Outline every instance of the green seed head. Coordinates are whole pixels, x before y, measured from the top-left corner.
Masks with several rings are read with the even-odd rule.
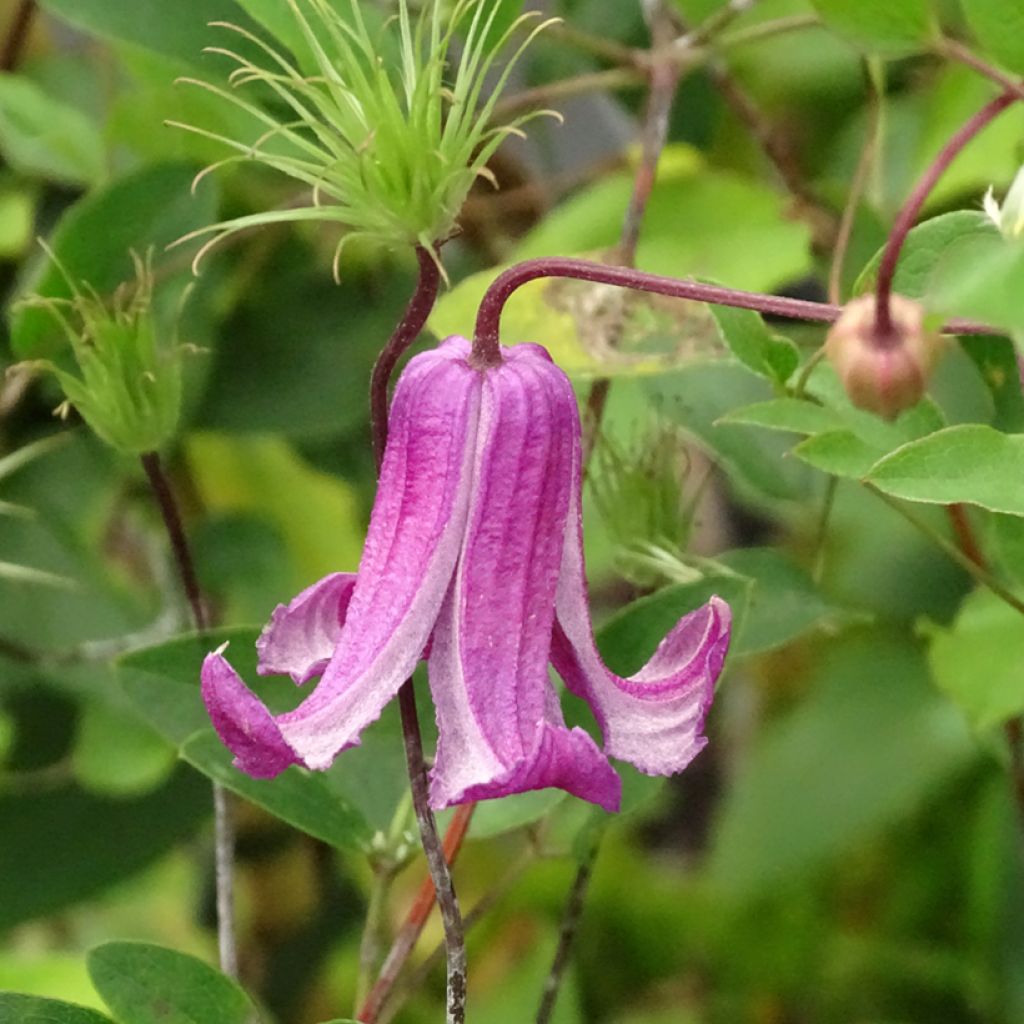
[[[226,88],[191,78],[183,81],[213,93],[252,118],[251,135],[233,139],[193,125],[176,126],[221,142],[235,153],[204,171],[203,175],[226,164],[253,160],[273,168],[308,187],[309,203],[245,216],[211,225],[180,240],[209,235],[194,264],[221,239],[247,227],[289,221],[328,221],[346,230],[334,254],[335,277],[342,247],[349,238],[364,237],[389,246],[421,245],[433,252],[437,243],[453,233],[462,204],[477,177],[490,177],[485,164],[506,136],[521,133],[521,125],[540,111],[497,125],[493,123],[496,103],[517,59],[547,21],[532,27],[491,82],[488,77],[505,45],[536,13],[524,15],[501,34],[494,30],[501,5],[479,0],[431,1],[414,17],[402,0],[396,18],[373,31],[358,0],[350,0],[345,15],[327,0],[287,0],[307,61],[287,56],[244,28],[223,23],[218,26],[241,37],[262,55],[257,62],[227,48],[210,49],[236,63]],[[284,115],[272,114],[248,86],[273,95]]]
[[[31,295],[22,302],[44,308],[57,319],[67,336],[74,365],[48,360],[35,361],[34,366],[53,372],[66,396],[57,412],[64,413],[73,406],[101,439],[122,452],[134,455],[159,449],[175,432],[180,412],[182,347],[163,343],[151,305],[154,280],[150,260],[134,256],[136,279],[121,286],[106,300],[85,283],[76,284],[65,272],[72,296],[66,300]]]

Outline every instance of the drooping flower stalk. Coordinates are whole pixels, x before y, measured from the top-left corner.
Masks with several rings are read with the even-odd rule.
[[[875,288],[876,308],[875,331],[879,344],[884,344],[893,334],[892,319],[890,313],[890,297],[896,268],[903,245],[923,206],[940,178],[958,154],[985,127],[1018,98],[1014,91],[1005,91],[978,110],[947,142],[917,182],[897,216],[888,237],[880,260]],[[954,333],[968,333],[957,329]]]
[[[491,283],[479,306],[473,340],[472,364],[480,368],[497,365],[501,358],[499,350],[500,319],[505,305],[517,289],[532,281],[544,278],[562,278],[610,285],[672,297],[753,310],[767,315],[827,323],[834,323],[841,315],[842,307],[831,304],[750,292],[653,274],[630,268],[613,266],[571,257],[544,257],[521,262],[507,269]],[[967,334],[994,334],[1000,332],[983,324],[963,319],[951,319],[941,328],[944,333]]]

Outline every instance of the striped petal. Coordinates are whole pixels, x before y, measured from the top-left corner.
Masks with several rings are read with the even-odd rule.
[[[547,671],[557,583],[569,507],[573,450],[579,439],[579,421],[571,385],[542,349],[532,345],[508,350],[503,365],[488,371],[484,379],[468,515],[459,563],[435,630],[428,669],[439,729],[438,751],[431,777],[431,803],[436,809],[467,801],[556,786],[612,810],[618,808],[621,781],[586,732],[566,727]]]
[[[463,538],[469,496],[482,376],[467,365],[468,344],[457,338],[411,360],[396,387],[391,414],[391,429],[363,556],[334,651],[314,692],[295,710],[273,718],[260,716],[251,704],[257,699],[240,683],[225,684],[218,670],[208,706],[222,739],[234,751],[245,771],[258,762],[252,744],[269,743],[268,765],[284,767],[283,750],[290,750],[306,767],[325,769],[340,751],[358,743],[361,731],[376,719],[417,663],[433,628],[452,577]],[[278,732],[272,735],[268,720]]]
[[[290,675],[298,686],[323,672],[333,655],[338,644],[357,577],[355,573],[333,573],[307,588],[286,605],[278,605],[256,643],[259,661],[257,671],[262,675]]]
[[[731,618],[729,606],[717,597],[683,618],[664,639],[649,662],[636,674],[624,679],[605,667],[595,644],[589,612],[584,563],[580,500],[581,465],[578,447],[574,460],[572,498],[556,600],[556,618],[551,651],[552,663],[571,691],[589,702],[603,732],[605,754],[628,762],[648,775],[667,775],[681,771],[707,743],[702,728],[729,645]]]

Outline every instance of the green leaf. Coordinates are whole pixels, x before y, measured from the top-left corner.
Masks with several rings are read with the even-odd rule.
[[[142,797],[113,799],[91,795],[67,784],[30,794],[0,793],[0,819],[4,824],[4,841],[0,846],[0,930],[55,911],[86,898],[131,875],[167,853],[176,843],[193,832],[210,814],[209,785],[203,778],[183,766],[159,789]]]
[[[217,194],[205,182],[194,197],[190,191],[195,169],[189,165],[165,164],[146,168],[80,200],[64,214],[49,241],[58,258],[76,283],[84,279],[101,294],[110,294],[120,283],[136,278],[130,251],[143,255],[152,247],[154,254],[153,271],[164,280],[164,287],[184,287],[191,277],[179,254],[166,255],[165,248],[172,240],[213,219]],[[14,312],[11,325],[13,350],[21,358],[34,358],[54,355],[64,344],[64,335],[51,314],[41,309],[21,307]],[[61,271],[47,260],[40,260],[33,273],[22,283],[21,292],[65,299],[70,293]]]
[[[991,425],[1001,431],[1011,433],[1024,432],[1024,394],[1021,387],[1020,368],[1013,343],[1007,338],[980,335],[960,338],[961,347],[977,368],[982,379],[992,398],[995,414]]]
[[[711,879],[722,892],[738,899],[750,896],[845,852],[918,806],[941,783],[968,763],[976,750],[958,712],[933,690],[922,653],[905,638],[882,632],[866,631],[833,646],[827,663],[796,710],[771,724],[748,754],[744,770],[724,798],[709,866]]]
[[[478,804],[471,823],[470,834],[474,839],[490,838],[523,827],[541,819],[566,798],[568,794],[556,789],[548,789],[517,794],[499,799],[482,801]]]
[[[27,187],[8,187],[0,187],[0,258],[7,260],[21,259],[32,240],[35,218],[35,199]]]
[[[255,642],[259,632],[256,628],[214,629],[204,636],[189,634],[155,645],[130,652],[120,657],[115,664],[119,682],[135,709],[175,750],[191,736],[210,723],[202,700],[199,687],[201,666],[206,654],[226,643],[230,645],[232,662],[243,678],[254,678],[256,674]]]
[[[1005,67],[1019,75],[1024,75],[1024,9],[1018,0],[963,0],[962,8],[969,27],[983,48]]]
[[[22,173],[72,185],[94,185],[105,174],[105,155],[100,132],[80,111],[48,96],[40,87],[30,80],[13,74],[1,74],[0,79],[0,151],[11,166]]]
[[[293,826],[340,849],[364,849],[373,835],[364,818],[330,785],[327,775],[293,766],[273,779],[253,779],[233,766],[231,754],[211,729],[204,729],[193,736],[181,747],[181,756],[205,775]]]
[[[880,450],[866,442],[850,430],[835,430],[815,435],[799,444],[791,450],[795,456],[809,465],[835,476],[859,479],[867,474],[882,454]]]
[[[0,992],[0,1019],[6,1024],[113,1024],[110,1018],[94,1010],[61,1001],[34,996]]]
[[[215,42],[207,23],[215,21],[252,25],[232,0],[206,0],[168,4],[163,0],[135,0],[130,4],[112,3],[107,0],[42,0],[42,6],[50,12],[82,30],[107,40],[131,43],[193,64],[206,65],[210,61],[202,55],[203,48]]]
[[[311,772],[293,766],[273,780],[255,780],[233,767],[231,755],[213,732],[199,690],[201,663],[207,652],[229,642],[228,658],[243,679],[256,679],[256,629],[226,629],[211,632],[204,638],[192,634],[124,656],[116,663],[122,686],[139,713],[179,749],[182,757],[205,775],[265,809],[287,823],[341,849],[362,848],[371,838],[371,828],[353,800],[349,799],[342,781],[352,775],[361,753],[355,750],[327,773]],[[278,678],[261,681],[259,693],[275,711],[287,710],[305,695],[291,681]],[[368,735],[365,746],[372,752],[376,747],[375,740]],[[394,749],[400,754],[400,740],[394,736]]]
[[[975,727],[982,729],[997,725],[1024,711],[1024,620],[1019,612],[985,588],[979,588],[966,598],[950,629],[929,629],[930,637],[929,660],[934,677],[939,686],[965,713]]]
[[[878,0],[812,0],[812,4],[827,25],[862,49],[885,56],[897,56],[925,48],[932,26],[930,6],[926,0]]]
[[[352,487],[344,480],[315,468],[297,454],[289,442],[277,436],[253,436],[239,437],[205,432],[190,436],[187,446],[190,467],[203,504],[210,514],[228,514],[253,512],[274,525],[284,539],[295,568],[294,587],[296,592],[328,573],[358,566],[363,538],[362,512]]]
[[[990,510],[1024,516],[1024,435],[1007,435],[983,425],[967,424],[944,429],[919,440],[911,442],[881,460],[865,474],[867,480],[891,495],[913,501],[941,504],[962,502],[981,506]]]
[[[755,377],[738,365],[722,362],[709,365],[696,365],[642,382],[645,390],[667,418],[679,424],[718,457],[730,470],[734,484],[770,498],[792,499],[802,497],[810,483],[811,474],[792,460],[783,460],[789,439],[774,436],[754,427],[722,422],[722,418],[733,409],[769,399],[772,393],[766,382]]]
[[[1015,516],[995,514],[991,517],[994,556],[1003,572],[1019,584],[1024,585],[1024,519]]]
[[[726,414],[719,422],[763,427],[769,429],[805,434],[815,434],[844,428],[846,421],[838,412],[831,408],[810,401],[787,397],[783,397],[740,407]]]
[[[964,240],[947,254],[932,281],[932,302],[938,308],[953,315],[976,319],[997,327],[1018,331],[1024,328],[1024,241],[1009,242],[998,236],[980,236]]]
[[[932,218],[914,227],[907,235],[893,279],[893,291],[914,299],[924,298],[929,292],[933,274],[949,253],[966,239],[978,238],[999,239],[997,227],[980,211],[956,211]],[[858,278],[854,286],[854,294],[862,294],[874,288],[883,249],[879,249]]]
[[[76,777],[86,789],[102,794],[129,795],[152,790],[169,776],[176,760],[174,749],[150,727],[141,723],[138,717],[97,701],[92,701],[83,706],[72,759],[72,766]]]
[[[766,326],[760,315],[754,311],[722,306],[709,306],[724,341],[740,361],[754,372],[780,385],[784,385],[799,364],[799,352],[791,341],[773,334]]]
[[[203,961],[191,956],[156,945],[139,942],[109,942],[95,948],[88,953],[87,964],[94,985],[121,1024],[248,1024],[255,1012],[253,1004],[237,984]]]
[[[760,653],[779,648],[815,628],[833,627],[850,615],[826,600],[809,575],[782,552],[772,548],[743,548],[724,553],[716,561],[752,582],[747,605],[731,649],[736,657]]]

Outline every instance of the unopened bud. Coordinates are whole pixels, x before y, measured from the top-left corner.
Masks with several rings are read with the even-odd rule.
[[[876,316],[876,299],[872,293],[852,300],[829,331],[826,342],[826,352],[853,404],[890,420],[918,402],[924,394],[928,379],[942,349],[942,340],[938,333],[924,328],[924,307],[900,295],[891,295],[889,300],[890,328],[884,335],[879,333]]]

